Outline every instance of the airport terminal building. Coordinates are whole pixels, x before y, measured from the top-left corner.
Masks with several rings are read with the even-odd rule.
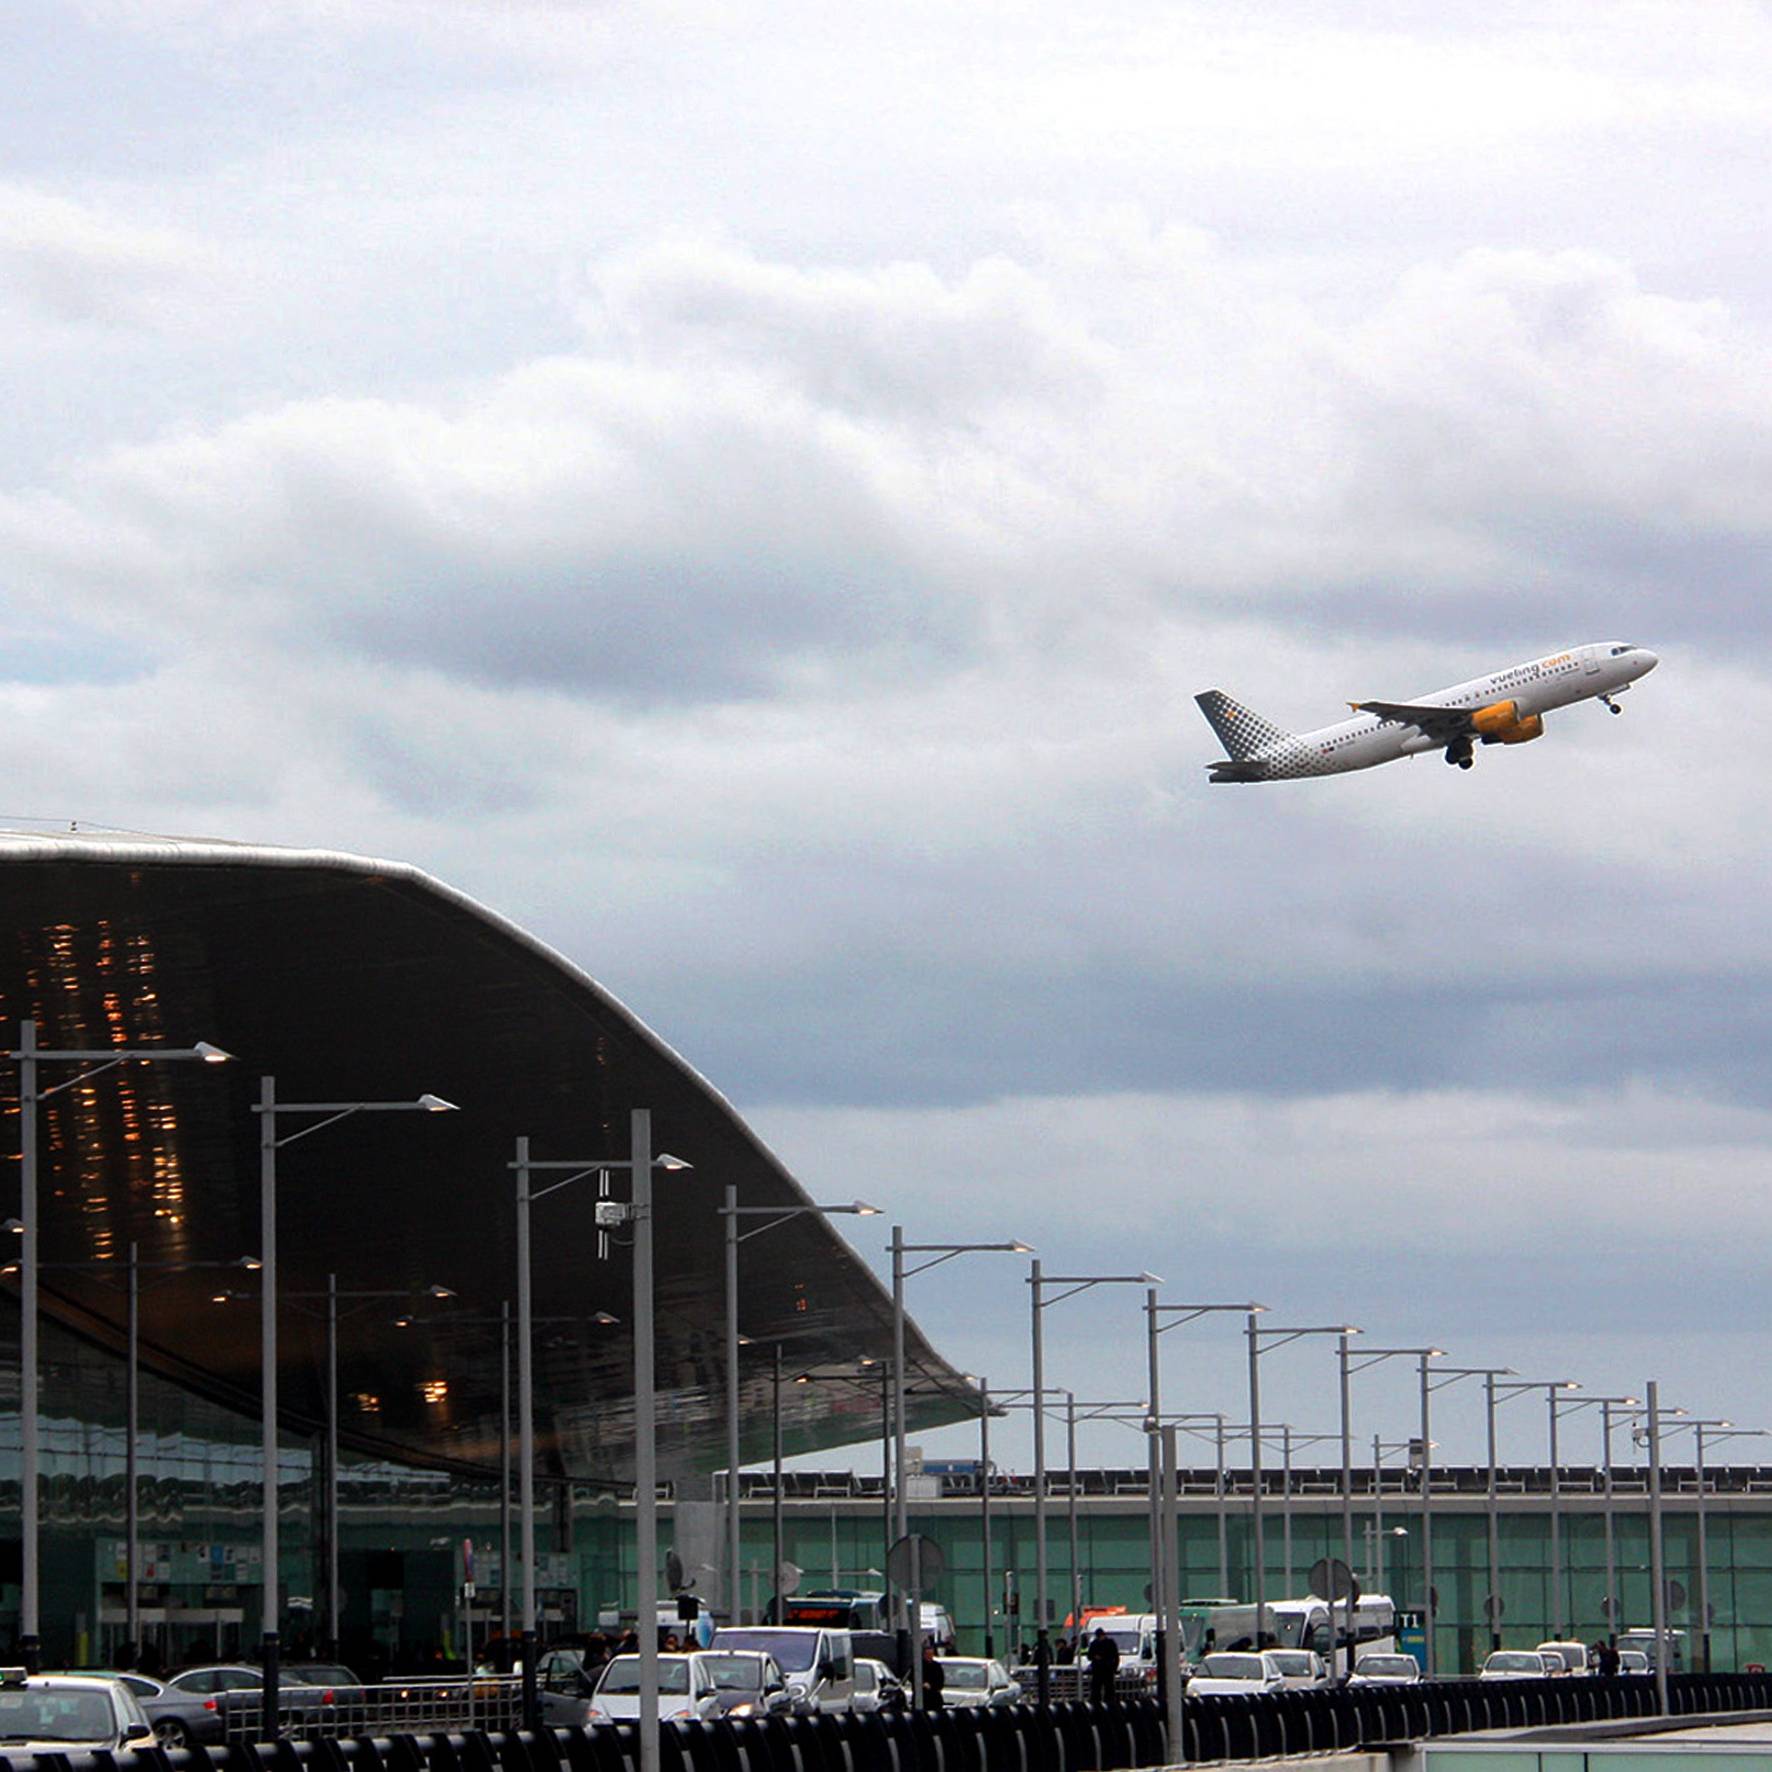
[[[340,1650],[367,1663],[421,1661],[498,1627],[509,1514],[516,1244],[513,1151],[524,1136],[537,1160],[625,1157],[631,1108],[651,1110],[656,1145],[694,1164],[654,1183],[659,1477],[692,1509],[726,1460],[722,1198],[732,1183],[743,1206],[804,1206],[808,1197],[714,1088],[576,965],[494,913],[412,867],[353,855],[141,837],[0,834],[0,1022],[14,1051],[28,1022],[44,1052],[219,1045],[236,1063],[40,1064],[36,1114],[41,1630],[45,1663],[112,1660],[125,1646],[130,1263],[137,1316],[137,1620],[142,1641],[163,1661],[249,1653],[261,1635],[261,1130],[264,1078],[280,1103],[407,1102],[434,1093],[459,1112],[279,1117],[276,1157],[281,1631],[292,1650],[324,1645],[335,1564]],[[597,1193],[624,1194],[620,1170],[534,1203],[531,1219],[541,1607],[552,1629],[636,1596],[630,1536],[620,1522],[634,1467],[630,1253],[592,1228]],[[795,1370],[862,1373],[891,1353],[891,1298],[823,1218],[807,1212],[773,1229],[763,1259],[740,1262],[742,1456],[769,1455],[774,1342],[791,1346]],[[20,1602],[20,1066],[0,1061],[0,1215],[12,1218],[0,1312],[0,1655],[18,1638]],[[780,1409],[790,1454],[877,1436],[878,1382],[787,1387]],[[913,1427],[966,1415],[970,1390],[912,1328]],[[685,1518],[699,1591],[723,1605],[718,1532]],[[336,1426],[338,1520],[326,1517],[328,1422]],[[467,1609],[461,1587],[471,1558],[478,1599]]]

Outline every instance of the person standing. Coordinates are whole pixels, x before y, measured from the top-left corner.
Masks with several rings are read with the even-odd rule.
[[[926,1639],[923,1647],[922,1678],[925,1710],[943,1710],[945,1703],[945,1672],[935,1650],[935,1643]]]
[[[1120,1657],[1118,1645],[1099,1627],[1088,1647],[1087,1658],[1090,1674],[1090,1702],[1107,1706],[1116,1702],[1116,1680]]]

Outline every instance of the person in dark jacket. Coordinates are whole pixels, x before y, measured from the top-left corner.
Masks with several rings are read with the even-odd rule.
[[[945,1704],[945,1672],[936,1654],[935,1643],[926,1639],[923,1646],[922,1681],[925,1710],[942,1710]]]
[[[1087,1659],[1090,1672],[1090,1699],[1092,1703],[1107,1705],[1116,1702],[1115,1684],[1120,1658],[1118,1646],[1102,1629],[1098,1628],[1087,1649]]]

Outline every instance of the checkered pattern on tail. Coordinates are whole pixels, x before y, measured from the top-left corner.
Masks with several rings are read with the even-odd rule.
[[[1219,690],[1209,690],[1196,696],[1197,702],[1231,759],[1244,760],[1290,739],[1293,735],[1231,699]]]

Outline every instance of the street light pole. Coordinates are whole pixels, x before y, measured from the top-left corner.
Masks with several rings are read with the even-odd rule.
[[[1342,1338],[1362,1333],[1357,1327],[1348,1325],[1264,1328],[1259,1324],[1257,1311],[1247,1313],[1249,1417],[1252,1475],[1251,1531],[1252,1537],[1253,1594],[1255,1615],[1254,1646],[1259,1653],[1269,1632],[1265,1600],[1265,1550],[1263,1524],[1263,1497],[1262,1432],[1259,1383],[1260,1355],[1307,1336],[1330,1335]]]
[[[724,1223],[727,1481],[726,1512],[729,1617],[732,1624],[741,1623],[740,1389],[739,1378],[740,1348],[746,1338],[739,1331],[739,1248],[742,1243],[796,1217],[810,1213],[822,1216],[845,1214],[876,1216],[879,1209],[860,1201],[842,1205],[739,1206],[737,1184],[726,1183],[720,1215]],[[740,1234],[739,1218],[756,1216],[768,1221]]]
[[[907,1280],[966,1253],[1032,1254],[1031,1246],[1019,1240],[981,1243],[906,1243],[902,1226],[893,1225],[891,1242],[893,1318],[894,1468],[892,1481],[897,1539],[909,1538],[906,1425],[907,1396],[905,1287]],[[920,1561],[913,1543],[911,1550],[913,1582],[905,1600],[909,1671],[914,1706],[921,1708],[923,1700]],[[908,1268],[904,1262],[907,1254],[927,1257]],[[1038,1431],[1039,1413],[1036,1409],[1036,1456],[1041,1444]]]
[[[630,1109],[629,1156],[535,1160],[527,1137],[517,1137],[515,1162],[518,1233],[520,1512],[524,1559],[523,1702],[525,1726],[539,1728],[539,1701],[534,1678],[537,1636],[534,1493],[533,1352],[530,1216],[534,1203],[590,1175],[621,1168],[630,1171],[630,1202],[598,1201],[598,1227],[632,1226],[633,1237],[636,1562],[639,1682],[637,1729],[639,1772],[658,1772],[657,1514],[652,1180],[654,1168],[677,1173],[693,1166],[679,1156],[653,1152],[650,1108]],[[537,1170],[558,1177],[537,1191],[530,1180]]]
[[[1657,1381],[1650,1380],[1646,1390],[1649,1440],[1650,1478],[1650,1536],[1653,1633],[1655,1645],[1654,1668],[1658,1714],[1668,1715],[1668,1640],[1666,1622],[1666,1583],[1663,1532],[1661,1464],[1661,1431]]]
[[[1042,1319],[1045,1308],[1103,1284],[1134,1284],[1147,1287],[1162,1284],[1160,1277],[1145,1273],[1135,1275],[1045,1276],[1039,1258],[1032,1260],[1030,1274],[1032,1387],[1034,1398],[1034,1482],[1036,1557],[1036,1699],[1043,1710],[1051,1702],[1051,1657],[1046,1530],[1046,1483],[1044,1438],[1044,1358]],[[1066,1289],[1050,1300],[1043,1291],[1046,1286],[1061,1286]]]
[[[261,1076],[260,1097],[251,1110],[260,1116],[261,1411],[262,1555],[262,1740],[278,1739],[280,1664],[279,1508],[280,1504],[278,1367],[277,1160],[279,1149],[360,1112],[415,1111],[430,1113],[455,1111],[454,1104],[428,1093],[410,1101],[279,1102],[273,1076]],[[319,1116],[298,1130],[279,1136],[277,1119],[296,1115]]]
[[[1160,1421],[1163,1417],[1159,1335],[1209,1314],[1220,1313],[1246,1314],[1265,1311],[1267,1307],[1255,1303],[1160,1304],[1154,1286],[1146,1291],[1147,1377],[1150,1419]],[[1170,1576],[1169,1559],[1164,1549],[1170,1529],[1164,1526],[1160,1507],[1161,1455],[1160,1436],[1154,1432],[1148,1436],[1148,1482],[1150,1509],[1151,1606],[1156,1619],[1159,1683],[1168,1679],[1164,1637],[1168,1628],[1165,1585]],[[1223,1526],[1222,1468],[1219,1495],[1221,1538]]]
[[[20,1066],[20,1207],[19,1211],[20,1341],[20,1517],[21,1542],[19,1656],[29,1673],[38,1673],[41,1659],[40,1612],[40,1335],[39,1312],[40,1220],[38,1207],[39,1105],[49,1098],[124,1063],[193,1060],[210,1063],[227,1063],[232,1055],[204,1041],[189,1048],[116,1046],[106,1049],[46,1049],[39,1046],[36,1020],[27,1018],[19,1023],[19,1047],[6,1055]],[[79,1064],[88,1067],[46,1089],[39,1085],[38,1066],[47,1062]]]
[[[1705,1457],[1706,1430],[1716,1430],[1713,1438],[1762,1437],[1764,1430],[1737,1429],[1731,1419],[1692,1419],[1680,1421],[1679,1427],[1690,1427],[1695,1433],[1695,1473],[1697,1485],[1696,1533],[1697,1595],[1699,1642],[1695,1647],[1702,1671],[1708,1674],[1712,1667],[1712,1643],[1707,1520],[1707,1497],[1708,1481]]]
[[[982,1375],[979,1379],[980,1473],[980,1514],[981,1518],[984,1651],[987,1660],[995,1655],[992,1617],[993,1583],[993,1559],[990,1481],[989,1421],[991,1410],[990,1391]]]

